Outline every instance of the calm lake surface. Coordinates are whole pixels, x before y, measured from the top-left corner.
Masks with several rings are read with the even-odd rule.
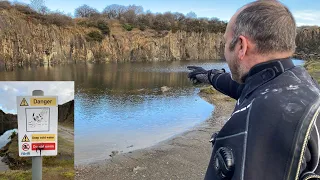
[[[189,65],[203,66],[206,69],[219,68],[227,68],[226,62],[208,61],[176,61],[170,62],[128,63],[78,64],[57,65],[54,67],[49,66],[21,68],[10,72],[0,72],[0,80],[74,80],[76,88],[75,99],[75,164],[84,164],[107,159],[113,150],[121,153],[128,152],[133,150],[152,146],[159,142],[167,139],[185,131],[204,121],[209,118],[214,107],[200,98],[197,94],[199,92],[199,88],[192,85],[187,78],[188,70],[185,68]],[[168,91],[162,92],[160,88],[164,86],[170,87]],[[303,64],[303,61],[295,60],[295,64],[299,65]]]

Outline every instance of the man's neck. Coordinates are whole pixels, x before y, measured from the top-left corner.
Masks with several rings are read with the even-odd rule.
[[[257,73],[267,68],[272,68],[275,62],[277,61],[281,61],[281,63],[285,61],[284,65],[289,67],[290,66],[291,68],[292,61],[290,57],[284,57],[286,58],[281,58],[273,59],[263,62],[260,63],[253,66],[250,70],[250,71],[247,72],[245,76],[242,77],[242,81],[245,82],[248,77],[252,76]]]
[[[246,68],[247,66],[247,72],[249,72],[251,68],[258,64],[270,61],[277,59],[282,59],[290,57],[292,57],[293,53],[294,52],[277,52],[279,53],[275,52],[277,53],[260,54],[252,55],[250,59],[246,61],[247,63]]]

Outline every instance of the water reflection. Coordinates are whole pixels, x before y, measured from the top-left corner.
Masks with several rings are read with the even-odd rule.
[[[175,62],[165,62],[143,63],[115,63],[93,64],[88,63],[76,64],[67,64],[57,65],[54,67],[47,66],[41,67],[30,67],[18,68],[10,72],[0,72],[0,80],[37,80],[41,81],[54,80],[75,80],[77,85],[77,89],[84,90],[92,89],[93,88],[103,90],[107,89],[118,90],[138,90],[144,88],[158,88],[165,85],[172,87],[191,86],[187,79],[185,77],[187,71],[186,66],[188,65],[199,64],[207,66],[211,66],[214,61],[186,62],[177,61]],[[215,64],[219,67],[227,67],[223,62]]]

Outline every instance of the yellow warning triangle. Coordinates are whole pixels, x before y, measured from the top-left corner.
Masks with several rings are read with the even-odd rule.
[[[29,106],[25,98],[24,97],[20,104],[20,106]]]
[[[22,139],[22,142],[30,142],[30,141],[26,134],[25,135]]]

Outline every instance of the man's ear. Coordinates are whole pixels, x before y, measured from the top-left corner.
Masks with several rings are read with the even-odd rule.
[[[244,36],[240,35],[239,38],[240,47],[238,53],[238,57],[241,61],[247,53],[248,47],[248,39]]]

